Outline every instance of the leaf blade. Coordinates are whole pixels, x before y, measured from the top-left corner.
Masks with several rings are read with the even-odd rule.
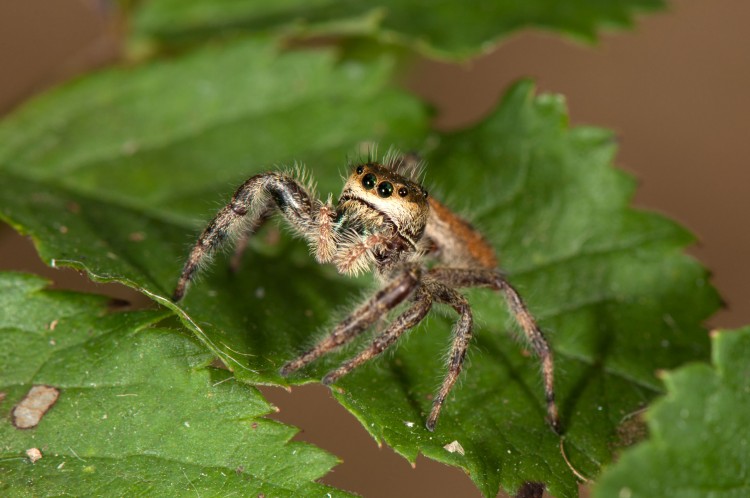
[[[209,2],[204,0],[180,1],[161,1],[148,3],[134,13],[135,36],[149,36],[168,43],[201,38],[224,31],[243,30],[250,32],[277,31],[293,35],[320,36],[366,37],[385,44],[394,44],[438,58],[460,59],[488,51],[497,41],[522,28],[531,27],[560,33],[587,42],[594,42],[599,30],[606,28],[626,28],[632,26],[634,14],[662,9],[665,4],[660,0],[620,0],[604,2],[589,0],[577,0],[563,4],[550,0],[539,0],[523,2],[503,1],[488,2],[468,8],[459,1],[445,1],[427,8],[417,2],[384,1],[375,6],[364,2],[299,1],[277,2],[238,1]]]
[[[297,496],[302,492],[346,494],[312,482],[330,470],[337,459],[310,445],[289,441],[297,430],[263,418],[273,409],[254,388],[236,384],[226,371],[207,368],[213,357],[185,335],[173,330],[154,328],[155,324],[170,315],[165,309],[107,314],[107,297],[44,290],[46,282],[31,275],[0,273],[0,286],[14,289],[3,295],[3,305],[21,301],[31,313],[10,317],[0,328],[1,350],[27,353],[23,360],[35,367],[20,377],[17,359],[0,367],[0,390],[5,394],[0,431],[4,443],[0,458],[0,489],[16,496],[63,493],[95,494],[103,489],[120,494],[171,492],[217,495],[232,492]],[[34,429],[20,430],[13,426],[9,414],[32,385],[51,385],[60,393],[57,402],[45,412]],[[23,452],[32,447],[41,449],[42,458],[30,466]],[[55,315],[54,326],[42,315]]]
[[[594,494],[599,497],[618,496],[655,496],[666,493],[676,493],[682,496],[706,496],[727,497],[745,495],[750,484],[750,479],[746,470],[747,452],[745,447],[748,436],[746,419],[748,381],[749,375],[746,358],[750,350],[750,328],[746,327],[733,331],[720,331],[712,335],[712,364],[691,364],[665,374],[666,395],[651,406],[646,414],[649,436],[647,440],[624,452],[620,460],[604,472]]]

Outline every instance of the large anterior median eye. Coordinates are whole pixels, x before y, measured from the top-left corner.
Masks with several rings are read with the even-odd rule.
[[[367,173],[362,179],[362,184],[367,190],[372,189],[375,185],[377,181],[377,179],[375,175],[371,173]]]
[[[380,197],[386,198],[391,196],[394,190],[393,185],[389,182],[385,181],[378,184],[377,191]]]

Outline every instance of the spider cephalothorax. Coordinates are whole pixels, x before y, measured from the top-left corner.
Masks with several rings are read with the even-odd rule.
[[[378,272],[382,274],[402,260],[420,253],[422,249],[422,240],[429,214],[429,205],[427,201],[427,192],[417,183],[398,173],[394,165],[368,162],[356,166],[347,180],[345,184],[336,209],[336,231],[341,234],[343,239],[350,238],[355,246],[361,237],[366,237],[365,242],[371,245],[371,254]],[[346,258],[339,258],[339,269],[345,273],[356,273],[367,268],[364,264],[368,258],[349,264]]]
[[[317,260],[322,263],[333,263],[341,274],[353,274],[373,270],[381,282],[381,288],[334,328],[332,332],[315,346],[281,367],[281,375],[289,375],[329,352],[349,342],[400,305],[406,303],[405,309],[359,353],[323,378],[323,383],[329,384],[383,351],[426,316],[435,302],[446,304],[454,309],[459,317],[454,330],[447,375],[433,400],[433,406],[426,423],[428,429],[433,430],[444,402],[461,371],[472,333],[473,317],[469,303],[456,289],[470,287],[485,287],[502,292],[510,309],[542,364],[548,419],[553,428],[560,429],[554,396],[552,354],[544,336],[521,298],[498,270],[494,250],[470,224],[428,195],[417,179],[418,162],[390,153],[382,162],[364,161],[353,166],[336,206],[329,197],[325,203],[317,198],[311,185],[303,181],[304,175],[272,172],[256,175],[245,182],[203,232],[186,262],[173,296],[173,300],[179,300],[202,262],[228,238],[239,238],[238,251],[244,249],[247,238],[277,211],[309,243]]]

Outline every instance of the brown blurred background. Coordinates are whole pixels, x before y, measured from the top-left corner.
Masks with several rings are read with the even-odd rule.
[[[700,242],[689,251],[713,272],[713,281],[729,305],[708,323],[713,327],[733,327],[750,323],[750,232],[747,228],[750,211],[750,51],[750,3],[745,0],[674,0],[668,12],[641,17],[634,31],[606,35],[597,47],[581,46],[537,31],[515,35],[490,54],[461,66],[422,61],[408,80],[408,86],[435,104],[439,112],[436,125],[447,130],[474,122],[487,113],[510,82],[522,76],[535,76],[541,91],[560,92],[567,97],[573,124],[591,124],[614,129],[621,140],[617,165],[635,174],[641,182],[634,204],[674,217],[697,234]],[[0,116],[35,93],[90,68],[105,64],[117,57],[118,42],[110,15],[97,0],[19,0],[0,2]],[[346,460],[323,481],[370,497],[431,496],[480,496],[467,477],[457,470],[420,458],[415,469],[387,448],[378,448],[356,421],[329,398],[327,390],[316,386],[296,389],[290,394],[280,390],[265,390],[267,396],[282,409],[276,418],[304,429],[298,438],[311,441]],[[71,270],[52,270],[41,265],[29,241],[0,225],[0,270],[26,270],[55,279],[57,287],[101,292],[145,304],[143,298],[118,285],[93,285]]]

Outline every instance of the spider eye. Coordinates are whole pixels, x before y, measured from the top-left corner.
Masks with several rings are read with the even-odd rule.
[[[393,185],[389,182],[381,182],[378,186],[377,191],[380,197],[385,198],[390,197],[393,192]]]
[[[400,187],[398,191],[399,196],[404,197],[406,197],[408,194],[408,189],[405,187]]]
[[[358,174],[362,174],[364,170],[364,166],[363,165],[359,165],[356,169],[356,173]]]
[[[377,181],[377,179],[375,175],[371,173],[366,174],[362,179],[362,184],[367,190],[372,189],[375,185]]]
[[[428,198],[428,192],[425,190],[423,190],[423,195],[425,199]]]

